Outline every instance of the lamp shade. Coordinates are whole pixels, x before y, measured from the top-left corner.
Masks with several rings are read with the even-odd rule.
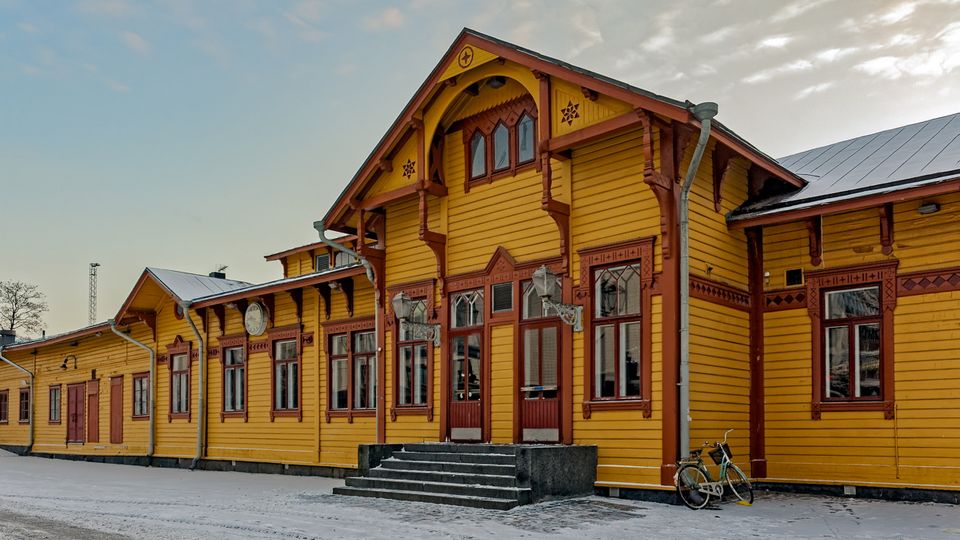
[[[557,276],[544,265],[542,265],[533,273],[532,278],[533,283],[538,295],[542,298],[549,298],[554,296],[557,283]]]
[[[409,317],[409,312],[411,308],[411,303],[410,298],[405,292],[397,293],[392,300],[392,306],[396,315],[399,320],[407,320]]]

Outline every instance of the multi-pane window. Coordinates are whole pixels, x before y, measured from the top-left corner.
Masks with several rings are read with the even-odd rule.
[[[50,387],[49,396],[49,421],[53,423],[59,423],[61,419],[61,386],[56,386]]]
[[[297,410],[299,407],[299,358],[296,340],[282,340],[274,342],[274,411]]]
[[[824,400],[836,400],[881,399],[881,325],[882,321],[879,286],[859,288],[825,292],[823,324],[825,355]]]
[[[460,331],[451,336],[452,368],[452,399],[459,402],[466,401],[477,401],[481,399],[481,352],[481,328],[483,324],[484,298],[482,289],[460,292],[451,295],[451,326],[454,331]]]
[[[641,281],[639,265],[626,265],[595,270],[594,279],[594,311],[592,320],[594,341],[593,392],[594,398],[603,399],[639,398],[641,392],[640,375],[641,353]]]
[[[237,412],[245,410],[245,368],[244,347],[233,347],[225,349],[224,353],[223,386],[224,397],[223,406],[224,412]]]
[[[172,356],[171,377],[171,412],[175,414],[189,413],[190,409],[190,370],[189,357],[186,353]]]
[[[509,133],[508,128],[503,123],[499,123],[493,130],[493,171],[498,172],[506,169],[510,167],[510,156]]]
[[[331,335],[328,353],[330,365],[330,388],[329,409],[334,410],[371,409],[376,408],[377,372],[376,339],[374,331],[363,331]]]
[[[133,380],[133,417],[145,417],[149,415],[149,397],[150,393],[149,382],[149,376],[145,374],[134,375]]]
[[[550,313],[550,310],[545,308],[543,300],[538,294],[533,282],[528,280],[522,283],[523,295],[523,311],[522,315],[524,320],[534,319],[552,315],[556,316],[556,312]],[[561,296],[560,278],[558,278],[556,287],[550,300],[556,303],[561,302]]]
[[[330,358],[331,385],[330,408],[340,410],[349,408],[349,334],[332,335],[329,354]]]
[[[479,289],[473,291],[459,292],[451,296],[451,323],[453,329],[483,325],[483,290]]]
[[[354,346],[352,352],[354,368],[354,409],[373,409],[376,405],[376,341],[374,332],[363,332],[354,334]]]
[[[485,176],[487,172],[486,165],[486,138],[482,133],[476,132],[471,139],[470,144],[470,174],[471,180]]]
[[[401,324],[398,337],[398,388],[397,405],[402,406],[422,406],[427,404],[428,374],[428,344],[425,340],[415,338],[405,324]],[[413,300],[409,318],[410,322],[425,324],[427,320],[427,308],[426,299]]]
[[[9,395],[7,390],[2,390],[4,391],[0,391],[0,423],[8,423]]]
[[[533,160],[535,155],[534,150],[536,136],[535,131],[535,124],[533,118],[525,113],[517,123],[518,157],[518,164],[522,164]]]
[[[335,260],[334,267],[338,268],[351,265],[358,263],[357,262],[356,258],[349,254],[343,251],[338,251],[335,256]]]
[[[20,390],[19,413],[19,423],[26,423],[30,421],[30,390],[25,388]]]
[[[522,329],[523,343],[523,359],[524,365],[522,389],[525,397],[529,399],[537,397],[552,398],[557,396],[558,383],[559,341],[558,327],[553,325],[546,326],[542,322],[535,325],[524,325]],[[557,314],[546,308],[532,281],[522,281],[523,298],[522,321],[527,322],[534,321]],[[560,278],[551,300],[559,303],[561,298]]]
[[[513,173],[519,166],[534,163],[536,155],[536,109],[532,99],[528,96],[480,113],[463,120],[463,137],[465,152],[467,190],[471,182],[488,181],[497,176]]]

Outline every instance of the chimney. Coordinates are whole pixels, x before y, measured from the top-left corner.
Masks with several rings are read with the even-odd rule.
[[[16,332],[12,330],[0,330],[0,346],[4,346],[13,345],[16,340]]]
[[[219,271],[209,272],[208,276],[212,278],[222,279],[226,279],[226,275],[225,272]]]

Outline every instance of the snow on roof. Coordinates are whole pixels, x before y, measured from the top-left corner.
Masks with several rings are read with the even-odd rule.
[[[199,298],[249,287],[253,284],[241,281],[218,278],[173,270],[147,267],[147,271],[173,294],[181,300],[192,301]]]
[[[808,181],[807,186],[790,194],[746,205],[734,212],[732,219],[744,219],[791,209],[845,200],[880,191],[894,191],[924,183],[947,180],[960,174],[960,113],[946,116],[858,137],[784,157],[778,161],[792,172]]]

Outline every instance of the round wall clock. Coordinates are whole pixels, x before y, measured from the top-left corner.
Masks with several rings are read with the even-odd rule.
[[[260,303],[255,302],[247,306],[244,316],[244,325],[246,330],[250,335],[257,336],[264,334],[267,328],[268,317],[267,308]]]

